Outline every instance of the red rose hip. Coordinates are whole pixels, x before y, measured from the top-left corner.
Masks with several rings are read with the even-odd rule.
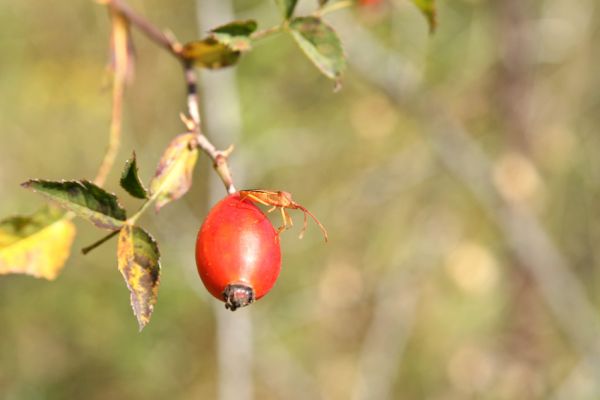
[[[273,286],[279,274],[281,266],[281,254],[279,240],[271,222],[261,210],[249,200],[240,198],[239,193],[234,193],[223,199],[212,208],[201,227],[197,237],[196,248],[196,262],[199,274],[207,290],[216,298],[224,301],[226,308],[233,310],[246,306],[266,295]]]

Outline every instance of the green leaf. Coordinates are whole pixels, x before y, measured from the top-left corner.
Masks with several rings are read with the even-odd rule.
[[[243,52],[251,49],[251,43],[250,36],[257,28],[257,23],[253,20],[245,20],[243,21],[234,21],[211,30],[211,37],[230,48],[231,50]]]
[[[69,255],[75,234],[75,227],[71,221],[64,217],[64,213],[57,210],[46,207],[29,216],[14,216],[0,221],[0,274],[27,274],[39,278],[51,280],[55,279],[61,271]]]
[[[210,69],[218,69],[234,65],[239,60],[240,52],[232,49],[227,45],[220,42],[211,36],[202,40],[190,42],[185,45],[184,46],[181,54],[186,61],[195,65],[195,66]]]
[[[124,278],[130,293],[131,306],[137,319],[140,332],[150,320],[157,297],[160,278],[160,253],[156,242],[146,231],[139,227],[126,224],[121,230],[119,235],[117,255],[118,263],[118,268]]]
[[[158,211],[166,204],[183,196],[190,189],[192,182],[192,173],[197,160],[198,152],[196,135],[192,133],[184,133],[175,137],[164,152],[159,162],[155,175],[150,184],[150,191],[151,195],[156,197],[155,209]]]
[[[255,20],[237,20],[220,26],[211,30],[210,32],[218,34],[224,34],[232,36],[249,36],[256,30],[258,25]]]
[[[327,4],[328,0],[318,0],[319,6],[322,7]]]
[[[77,215],[89,221],[98,227],[113,230],[120,229],[126,219],[126,212],[120,205],[116,196],[108,192],[94,184],[86,180],[78,181],[62,181],[30,180],[21,184],[24,187],[40,193],[49,198],[57,204],[65,209],[73,212]]]
[[[297,0],[275,0],[281,11],[284,18],[286,19],[290,19],[294,12],[297,2]]]
[[[340,39],[334,30],[320,19],[316,17],[295,17],[290,23],[289,27],[294,38],[306,55],[321,72],[328,77],[338,81],[346,66],[345,56],[343,50]]]
[[[425,16],[428,22],[429,26],[430,32],[434,32],[437,26],[436,8],[435,4],[435,0],[412,0],[413,2]]]
[[[138,173],[138,169],[136,159],[136,155],[133,151],[131,159],[127,160],[123,171],[121,176],[120,183],[121,187],[127,191],[131,195],[136,198],[142,199],[146,199],[148,196],[147,191],[140,179]]]

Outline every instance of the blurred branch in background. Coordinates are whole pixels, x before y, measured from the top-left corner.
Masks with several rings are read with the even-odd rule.
[[[213,307],[216,319],[216,331],[218,370],[218,387],[220,400],[249,400],[253,398],[253,339],[251,313],[251,309],[243,309],[233,313],[225,309],[222,303],[215,301]],[[206,129],[222,143],[234,143],[239,141],[242,126],[239,97],[236,78],[236,69],[227,69],[222,71],[202,71],[200,94]],[[231,0],[196,0],[198,35],[203,36],[205,32],[218,25],[232,21],[235,17]],[[209,205],[214,204],[224,196],[221,182],[211,174],[209,181]],[[237,175],[237,182],[243,182],[243,176]],[[238,163],[241,154],[237,153],[235,158]],[[238,172],[242,168],[233,168]]]
[[[499,193],[492,180],[492,162],[456,121],[448,115],[448,111],[439,105],[431,95],[425,94],[416,99],[413,90],[419,86],[419,81],[412,75],[401,72],[414,70],[392,50],[383,48],[367,31],[358,28],[358,24],[347,13],[336,18],[336,25],[345,39],[350,63],[368,81],[379,88],[398,104],[411,109],[427,122],[429,134],[428,138],[443,164],[472,192],[480,205],[496,223],[503,233],[507,245],[534,280],[544,299],[581,357],[593,371],[597,383],[600,378],[600,326],[597,313],[577,278],[539,220],[526,204],[516,204]],[[391,65],[396,69],[386,68]]]
[[[311,372],[306,370],[290,352],[284,343],[276,336],[274,327],[270,325],[269,317],[259,317],[254,321],[261,326],[260,335],[257,339],[269,345],[264,346],[264,350],[256,361],[256,368],[260,377],[266,384],[270,388],[277,394],[277,398],[294,400],[315,399],[319,399],[323,398],[320,392],[318,383]]]
[[[526,154],[530,151],[530,127],[532,72],[534,53],[530,42],[531,38],[528,32],[528,8],[532,5],[518,0],[506,0],[494,3],[496,10],[496,38],[499,50],[498,61],[498,70],[495,85],[501,115],[504,122],[504,130],[509,141],[509,146]]]
[[[593,370],[589,368],[589,364],[584,360],[576,365],[561,384],[557,388],[551,396],[551,400],[593,399],[596,398],[598,391],[597,382],[593,374]]]
[[[537,218],[527,206],[511,204],[500,198],[490,181],[491,171],[491,163],[483,153],[461,128],[449,119],[444,119],[430,129],[432,144],[449,170],[455,174],[473,192],[480,204],[499,226],[503,233],[507,244],[534,279],[545,300],[581,357],[587,360],[595,371],[596,376],[600,378],[600,349],[599,345],[600,329],[597,313],[581,285]]]
[[[359,362],[357,378],[352,397],[354,400],[373,399],[385,400],[394,398],[393,387],[406,345],[411,336],[416,317],[416,310],[422,290],[421,286],[430,271],[426,266],[439,265],[439,249],[432,249],[427,246],[417,244],[413,247],[417,250],[406,259],[397,256],[398,260],[392,260],[389,272],[383,274],[375,290],[374,310],[359,355]],[[414,235],[422,239],[421,243],[430,243],[432,240],[424,240],[422,235]]]

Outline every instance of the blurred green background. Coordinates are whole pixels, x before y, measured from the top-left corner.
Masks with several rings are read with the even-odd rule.
[[[439,30],[430,37],[424,17],[407,0],[387,0],[378,5],[333,14],[326,19],[342,34],[350,65],[340,93],[304,57],[291,38],[283,34],[260,42],[233,70],[203,74],[206,133],[220,149],[234,142],[233,171],[238,187],[283,189],[318,216],[331,234],[327,246],[312,222],[304,240],[297,240],[298,227],[282,236],[283,268],[276,286],[268,296],[250,307],[230,314],[204,290],[196,272],[193,251],[197,230],[211,203],[224,195],[205,156],[201,155],[190,193],[141,222],[159,240],[163,267],[159,297],[151,323],[139,334],[123,280],[117,270],[114,240],[84,257],[78,250],[103,234],[80,220],[73,252],[61,276],[54,283],[23,276],[0,277],[0,398],[5,399],[233,399],[600,399],[599,226],[600,167],[598,130],[600,98],[600,21],[595,0],[438,0]],[[93,178],[105,149],[110,118],[110,90],[106,73],[109,27],[106,10],[93,2],[24,2],[0,0],[0,216],[31,213],[44,202],[18,185],[29,178],[62,179]],[[117,183],[121,166],[134,148],[143,178],[149,179],[166,144],[184,129],[177,114],[185,109],[185,88],[178,63],[136,32],[137,64],[135,80],[125,94],[123,144],[107,185],[132,210],[138,203],[127,199]],[[132,7],[185,42],[223,21],[225,0],[131,0]],[[272,1],[237,1],[232,4],[236,18],[255,18],[263,28],[278,22],[278,12]],[[313,11],[316,2],[302,0],[298,13]],[[292,214],[300,226],[301,213]]]

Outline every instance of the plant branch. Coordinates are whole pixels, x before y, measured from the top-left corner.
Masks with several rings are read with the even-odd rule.
[[[130,43],[131,40],[128,21],[122,14],[109,7],[109,12],[111,20],[111,44],[113,60],[112,108],[111,115],[111,121],[108,146],[94,181],[98,186],[103,186],[110,171],[114,165],[120,144],[122,121],[122,107],[125,83],[131,71],[132,61],[132,57]]]
[[[119,234],[120,230],[115,230],[110,233],[97,241],[86,247],[81,249],[81,252],[85,255],[94,249],[98,247],[118,234]]]
[[[205,152],[213,161],[213,165],[217,173],[223,182],[228,193],[232,193],[236,191],[227,161],[227,158],[232,151],[232,147],[223,151],[217,150],[214,146],[202,132],[197,89],[197,77],[196,72],[191,64],[181,54],[182,46],[177,41],[165,34],[148,20],[134,12],[123,0],[99,0],[125,17],[131,24],[142,32],[151,40],[167,50],[183,64],[187,95],[187,107],[190,120],[183,119],[189,131],[196,134],[199,148]],[[275,32],[268,29],[265,35]]]
[[[148,20],[136,13],[122,0],[99,0],[101,4],[105,4],[125,16],[130,23],[138,29],[151,40],[169,51],[173,55],[179,59],[182,59],[181,52],[182,46],[175,40],[171,37],[167,35]]]
[[[197,76],[196,72],[190,64],[184,64],[187,92],[187,102],[188,110],[191,120],[184,120],[187,126],[189,131],[196,134],[198,146],[212,159],[214,168],[224,185],[228,193],[233,193],[236,191],[227,161],[227,159],[233,150],[233,145],[223,151],[217,150],[215,147],[202,132],[201,127],[201,122],[199,112],[199,104],[197,90]]]
[[[259,30],[251,34],[250,37],[251,40],[256,41],[263,39],[272,35],[278,33],[283,30],[285,23],[277,25],[268,28],[260,30]]]
[[[112,97],[112,113],[109,137],[109,141],[107,149],[94,181],[98,186],[103,186],[109,173],[113,167],[120,144],[122,121],[122,103],[124,91],[124,80],[119,77],[115,76],[113,84]]]

